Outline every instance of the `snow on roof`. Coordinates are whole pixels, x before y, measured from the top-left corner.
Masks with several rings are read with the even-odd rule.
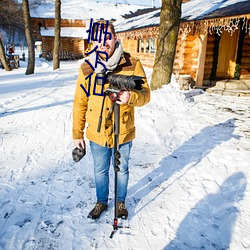
[[[243,14],[250,13],[250,1],[248,0],[202,0],[204,1],[198,0],[190,0],[192,1],[186,3],[182,5],[182,19],[186,21],[198,20],[211,18],[227,16],[225,11],[225,13],[224,14],[221,10],[231,8],[229,9],[234,9],[234,13],[233,10],[230,15],[238,15]],[[212,13],[217,12],[222,14],[215,16],[210,16]],[[221,12],[219,12],[220,9]]]
[[[116,31],[117,32],[125,31],[129,30],[136,29],[143,27],[147,27],[159,25],[160,21],[160,10],[159,8],[151,12],[141,15],[136,16],[132,18],[125,19],[121,19],[117,21],[114,23]]]
[[[35,45],[42,45],[42,41],[35,41]]]
[[[88,35],[86,31],[88,29],[81,27],[61,27],[61,37],[76,37],[84,39],[87,39],[88,37]],[[40,31],[42,36],[49,36],[53,37],[54,35],[54,30],[56,29],[49,27],[51,28],[41,28],[41,30]]]
[[[231,16],[245,14],[250,14],[250,0],[192,0],[182,4],[182,12],[181,21],[192,21],[196,20],[209,19],[219,17]],[[160,8],[157,8],[148,13],[140,15],[138,14],[137,16],[131,15],[131,18],[116,21],[114,24],[117,32],[127,31],[130,30],[153,26],[158,26],[160,23]]]
[[[116,3],[131,4],[143,5],[143,6],[147,5],[148,6],[157,6],[157,7],[161,6],[161,0],[108,0],[108,2]],[[99,2],[107,2],[107,0],[96,0]]]
[[[115,19],[119,19],[123,15],[128,14],[134,12],[139,9],[145,8],[149,8],[150,6],[135,5],[129,4],[118,4],[107,2],[98,2],[91,0],[84,0],[86,1],[78,0],[61,0],[62,4],[61,5],[61,19],[81,20],[98,19],[103,18],[107,20]],[[54,9],[55,11],[55,4],[51,1],[47,0],[47,2],[41,5],[36,9],[30,9],[31,17],[50,18],[54,18],[55,16]]]

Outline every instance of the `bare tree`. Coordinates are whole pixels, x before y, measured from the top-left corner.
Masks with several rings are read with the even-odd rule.
[[[46,4],[46,0],[29,0],[29,3],[30,9],[35,9],[44,4]]]
[[[34,43],[32,35],[31,23],[30,18],[29,1],[27,0],[22,0],[23,16],[24,18],[25,34],[28,47],[28,63],[25,75],[33,74],[34,73],[35,63],[35,54]]]
[[[2,29],[10,35],[14,33],[20,33],[23,27],[22,25],[23,21],[23,18],[21,4],[16,0],[0,0],[0,20],[1,20],[0,24],[0,28]]]
[[[23,29],[22,23],[23,25],[22,12],[21,5],[15,0],[0,0],[0,29],[2,29],[4,35],[0,36],[0,59],[2,66],[6,69],[4,70],[9,71],[11,70],[10,66],[7,61],[4,47],[4,43],[14,43],[14,38],[16,34],[21,34]]]
[[[61,0],[55,0],[55,26],[54,41],[53,58],[53,70],[60,68],[60,60],[59,56],[60,40],[61,16]]]
[[[159,88],[164,84],[170,83],[174,60],[179,28],[181,13],[181,6],[182,0],[162,0],[162,5],[160,17],[160,27],[156,55],[153,71],[151,84],[150,85],[152,90]]]
[[[4,50],[4,45],[3,47],[1,36],[0,38],[0,59],[1,63],[6,71],[10,71],[11,69],[6,59],[5,51]]]

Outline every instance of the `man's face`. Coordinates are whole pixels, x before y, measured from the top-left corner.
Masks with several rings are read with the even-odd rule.
[[[93,41],[94,47],[97,45],[98,47],[98,49],[96,50],[104,52],[108,54],[108,58],[110,58],[113,54],[115,49],[115,45],[117,41],[117,37],[112,33],[110,28],[109,26],[107,31],[111,33],[112,35],[111,39],[109,35],[106,36],[106,40],[104,45],[103,46],[104,38],[104,34],[102,34],[101,42],[100,43],[97,41]],[[107,59],[106,58],[105,54],[100,54],[100,55],[103,59]]]

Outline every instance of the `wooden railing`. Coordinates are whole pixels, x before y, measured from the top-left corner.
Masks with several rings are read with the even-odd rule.
[[[59,51],[59,60],[75,60],[83,58],[83,55],[76,55],[69,51]],[[47,54],[46,59],[49,61],[53,60],[53,54],[50,50]]]

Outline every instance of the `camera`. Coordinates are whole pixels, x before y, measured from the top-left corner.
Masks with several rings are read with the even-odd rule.
[[[106,80],[105,84],[108,83],[110,83],[111,87],[114,87],[118,89],[133,89],[140,90],[142,89],[142,85],[144,82],[142,79],[143,77],[132,75],[131,76],[115,74],[110,73],[110,72],[106,74],[103,72],[101,73],[96,73],[97,77],[102,78],[106,78]],[[98,85],[102,85],[103,83],[102,79],[98,79],[97,82]]]

